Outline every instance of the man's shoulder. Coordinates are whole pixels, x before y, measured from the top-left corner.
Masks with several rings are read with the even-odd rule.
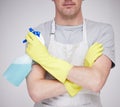
[[[93,28],[103,29],[106,28],[111,28],[113,26],[111,24],[103,22],[90,20],[91,19],[86,19],[86,23],[88,27]]]
[[[34,27],[35,30],[41,32],[42,34],[43,36],[44,34],[44,39],[47,40],[48,40],[49,35],[51,31],[51,26],[52,20],[48,20],[50,21],[43,22],[38,25],[39,26]]]
[[[52,20],[48,20],[50,21],[43,22],[39,24],[39,25],[34,28],[37,30],[43,30],[41,31],[46,30],[52,29],[51,28],[51,26]]]
[[[36,25],[36,28],[46,28],[47,26],[47,28],[51,26],[52,20],[50,20],[48,21],[40,23],[37,27]]]

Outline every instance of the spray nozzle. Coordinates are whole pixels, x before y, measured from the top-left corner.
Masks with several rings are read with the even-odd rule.
[[[40,37],[40,32],[39,31],[35,31],[33,28],[29,28],[29,31],[33,33],[35,36]],[[24,41],[23,39],[23,43],[26,43],[27,42],[26,38]]]

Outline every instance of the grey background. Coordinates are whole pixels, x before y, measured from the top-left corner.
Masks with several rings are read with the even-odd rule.
[[[25,79],[24,81],[19,87],[15,87],[6,80],[4,78],[2,75],[3,73],[10,64],[18,57],[24,55],[25,51],[25,46],[22,42],[29,27],[34,27],[41,23],[51,19],[54,17],[54,5],[51,0],[0,0],[0,107],[33,107],[33,102],[28,95],[27,90]],[[120,78],[120,48],[120,41],[119,43],[120,37],[120,7],[120,1],[118,0],[85,0],[83,4],[83,12],[85,17],[92,20],[104,22],[108,23],[112,25],[115,33],[115,39],[116,59],[116,68],[112,69],[109,77],[104,87],[101,92],[101,97],[103,105],[103,107],[120,107],[120,82],[119,84]]]

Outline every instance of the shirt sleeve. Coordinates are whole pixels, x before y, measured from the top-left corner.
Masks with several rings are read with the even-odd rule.
[[[113,29],[111,25],[105,24],[106,25],[102,26],[101,30],[101,34],[98,39],[97,41],[99,41],[97,42],[103,44],[104,50],[103,54],[107,56],[107,57],[111,59],[112,63],[112,69],[115,65],[115,55],[114,40],[114,34]]]

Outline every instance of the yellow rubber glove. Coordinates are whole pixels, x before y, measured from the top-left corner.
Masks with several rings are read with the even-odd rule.
[[[84,66],[91,67],[96,60],[98,58],[102,55],[103,51],[103,45],[99,43],[98,44],[97,42],[93,44],[89,49],[86,55],[84,63]]]
[[[90,67],[94,64],[95,60],[102,55],[103,51],[103,47],[102,44],[96,42],[96,43],[93,44],[89,49],[86,55],[84,63],[85,66]],[[83,88],[74,83],[68,80],[66,80],[64,84],[70,96],[74,96]]]
[[[68,80],[66,80],[64,84],[65,87],[69,95],[73,97],[74,96],[82,89],[82,87],[77,85],[77,84],[74,83]]]
[[[47,49],[39,40],[33,33],[29,32],[26,36],[26,39],[28,43],[27,42],[26,52],[32,59],[38,63],[48,72],[58,80],[63,83],[64,83],[70,70],[70,69],[74,66],[70,64],[65,61],[52,56],[52,55],[49,54]]]

